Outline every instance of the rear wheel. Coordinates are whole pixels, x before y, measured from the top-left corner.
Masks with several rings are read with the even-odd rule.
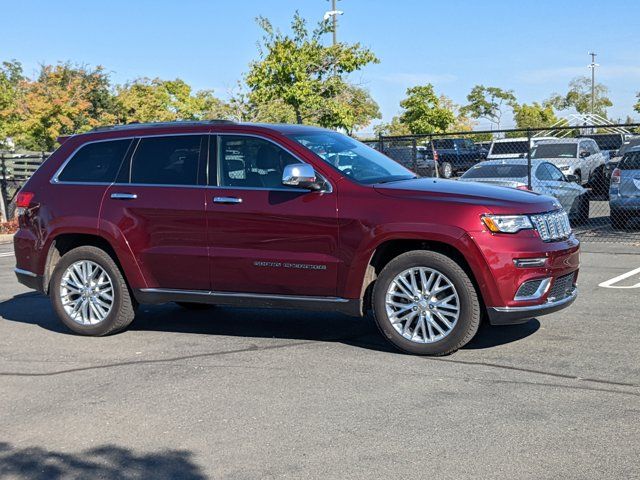
[[[451,163],[447,162],[444,162],[440,164],[440,176],[443,178],[448,179],[452,177],[453,173],[453,168]]]
[[[387,264],[374,284],[373,301],[375,320],[381,332],[393,345],[405,352],[421,355],[445,355],[456,351],[470,341],[476,334],[481,316],[480,304],[472,281],[462,268],[450,258],[440,253],[425,251],[412,251],[400,255]]]
[[[74,249],[65,254],[58,262],[51,277],[50,294],[54,310],[62,322],[71,330],[82,335],[97,336],[107,335],[124,329],[133,321],[135,314],[135,302],[119,269],[111,257],[103,250],[90,246],[82,246]]]

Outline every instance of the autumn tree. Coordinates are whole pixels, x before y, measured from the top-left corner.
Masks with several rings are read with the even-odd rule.
[[[511,107],[515,104],[516,100],[515,96],[512,90],[506,90],[496,87],[486,87],[483,85],[475,85],[467,97],[468,104],[461,108],[462,113],[474,119],[485,119],[495,125],[497,129],[500,129],[501,123],[506,107]]]
[[[86,131],[95,126],[113,122],[113,97],[110,90],[109,76],[102,67],[91,68],[63,63],[54,66],[48,65],[42,67],[36,80],[24,80],[22,92],[10,113],[20,119],[14,129],[13,134],[17,144],[29,149],[50,151],[55,148],[57,136]]]
[[[5,140],[14,133],[20,120],[17,107],[18,102],[23,94],[25,78],[23,73],[21,64],[15,60],[3,62],[0,68],[0,147],[4,146]]]
[[[321,22],[313,31],[309,31],[305,20],[296,11],[291,26],[291,34],[286,34],[274,28],[268,19],[260,16],[257,20],[264,33],[262,41],[259,45],[259,59],[251,63],[245,79],[250,92],[248,103],[257,109],[261,105],[285,105],[293,111],[296,123],[317,123],[326,127],[344,127],[356,114],[343,111],[354,108],[353,102],[340,100],[340,96],[344,97],[344,88],[347,83],[347,76],[369,64],[378,62],[376,56],[368,49],[363,47],[358,43],[351,45],[343,43],[327,46],[323,45],[322,38],[330,29],[329,22]]]
[[[121,123],[185,120],[197,120],[219,118],[228,118],[231,114],[229,106],[215,96],[212,90],[202,90],[193,92],[191,87],[181,79],[170,80],[140,78],[116,88],[117,120]]]
[[[554,94],[549,101],[553,106],[559,110],[575,109],[577,112],[582,114],[591,113],[591,100],[592,96],[591,89],[591,78],[584,76],[573,78],[569,84],[568,92],[564,95]],[[596,83],[594,89],[593,113],[600,115],[606,118],[607,114],[607,108],[613,105],[608,96],[609,91],[607,87],[600,83]]]

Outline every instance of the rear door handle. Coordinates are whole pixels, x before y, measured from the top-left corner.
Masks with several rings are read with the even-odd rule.
[[[238,204],[242,203],[242,198],[234,197],[214,197],[213,201],[214,203],[227,204]]]
[[[110,197],[111,199],[124,200],[130,200],[137,199],[137,194],[129,193],[112,193]]]

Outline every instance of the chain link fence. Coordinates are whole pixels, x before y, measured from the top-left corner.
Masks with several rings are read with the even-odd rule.
[[[376,140],[365,142],[422,176],[444,178],[467,182],[478,182],[554,196],[568,213],[575,233],[583,240],[640,244],[640,143],[640,124],[608,125],[560,126],[547,129],[522,129],[463,132],[431,135],[381,136]]]
[[[50,154],[43,152],[31,152],[21,153],[0,151],[0,221],[6,221],[13,218],[15,210],[15,198],[18,191]]]

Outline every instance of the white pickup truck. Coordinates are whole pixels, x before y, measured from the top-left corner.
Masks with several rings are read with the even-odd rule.
[[[603,171],[605,163],[605,157],[593,139],[585,138],[563,138],[552,140],[541,140],[537,141],[531,153],[531,159],[543,159],[554,164],[566,175],[575,175],[581,185],[585,185],[591,182],[600,182],[603,178]]]

